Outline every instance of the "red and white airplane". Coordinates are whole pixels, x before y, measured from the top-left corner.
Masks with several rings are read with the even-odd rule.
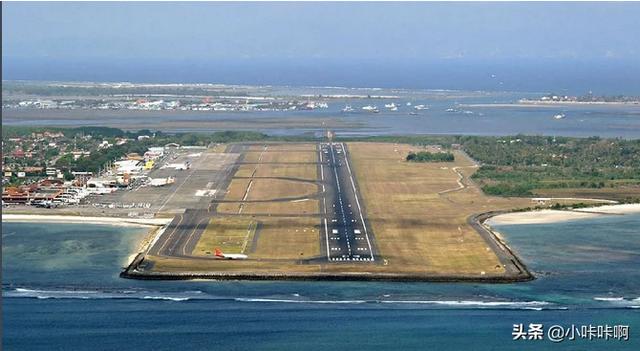
[[[216,258],[222,259],[239,260],[247,259],[248,257],[247,255],[241,254],[224,254],[219,248],[215,248],[215,254]]]

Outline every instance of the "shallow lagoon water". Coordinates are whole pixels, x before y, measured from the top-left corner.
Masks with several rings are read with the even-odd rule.
[[[119,269],[138,239],[145,235],[146,229],[68,224],[44,224],[3,223],[3,288],[4,350],[137,348],[142,350],[185,349],[259,349],[270,350],[325,349],[329,347],[360,349],[474,349],[478,350],[558,348],[564,350],[597,350],[608,347],[618,350],[636,350],[640,345],[640,245],[640,215],[602,217],[554,224],[496,226],[539,278],[531,282],[499,285],[471,284],[333,282],[228,282],[194,281],[148,282],[118,279]],[[512,341],[511,332],[513,323],[574,324],[628,324],[631,330],[631,341],[568,341],[552,345],[547,341]]]
[[[329,108],[310,111],[238,112],[123,111],[109,112],[92,110],[56,111],[3,110],[3,125],[36,126],[109,126],[127,129],[135,129],[141,126],[150,126],[167,132],[206,132],[221,129],[257,130],[274,135],[299,135],[307,133],[321,132],[324,128],[322,122],[328,120],[340,120],[342,125],[334,128],[339,135],[348,136],[434,134],[489,135],[513,135],[518,134],[587,137],[591,136],[633,138],[640,138],[640,105],[583,105],[523,106],[515,105],[498,107],[490,104],[512,104],[523,98],[536,99],[545,94],[536,93],[465,91],[369,89],[327,88],[302,88],[275,88],[267,94],[286,96],[319,95],[359,95],[365,98],[337,98],[328,100]],[[378,107],[380,113],[372,113],[361,110],[366,105]],[[391,111],[383,106],[393,102],[398,106],[398,111]],[[347,113],[340,111],[349,104],[355,112]],[[414,110],[415,105],[427,105],[427,110]],[[558,120],[553,116],[564,112],[566,118]],[[390,98],[366,98],[367,95],[394,97]],[[307,127],[300,127],[300,121],[304,121]],[[225,125],[232,122],[234,126]],[[291,124],[289,128],[282,125]]]

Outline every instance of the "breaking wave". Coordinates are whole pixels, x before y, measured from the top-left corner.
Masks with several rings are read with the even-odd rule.
[[[370,302],[366,300],[313,300],[291,299],[285,299],[263,298],[235,298],[234,301],[247,302],[262,302],[285,303],[297,303],[320,304],[360,304]]]
[[[47,290],[20,288],[14,288],[16,289],[3,291],[3,297],[22,298],[49,299],[124,299],[158,300],[175,301],[186,301],[194,299],[198,299],[207,298],[199,291],[195,291],[179,293],[163,293],[146,291],[124,290],[109,291],[91,290],[57,290],[53,289]],[[209,296],[210,300],[215,297]]]
[[[615,307],[624,308],[636,309],[640,308],[640,297],[636,298],[629,299],[622,297],[594,297],[593,300],[601,302],[606,303]]]
[[[446,308],[474,308],[497,309],[526,309],[530,310],[555,309],[561,309],[564,307],[558,307],[548,302],[542,301],[508,302],[509,301],[483,301],[461,300],[319,300],[297,299],[263,298],[235,298],[236,301],[244,302],[283,303],[312,304],[372,304],[405,305],[420,305],[425,307]]]
[[[139,289],[91,289],[45,288],[41,289],[24,287],[10,288],[4,287],[1,296],[8,298],[59,299],[79,299],[83,300],[98,299],[126,299],[137,300],[179,302],[209,300],[249,303],[298,304],[331,305],[358,305],[399,307],[445,309],[480,309],[529,310],[533,311],[567,309],[567,307],[553,302],[543,301],[494,301],[482,299],[439,300],[429,299],[422,300],[418,299],[388,299],[389,295],[383,297],[371,299],[342,299],[314,298],[296,293],[280,296],[237,297],[231,296],[217,296],[199,290],[172,292],[164,292]],[[623,308],[636,309],[640,308],[640,298],[628,298],[616,296],[598,296],[591,298],[596,301],[593,307],[602,308]]]
[[[544,301],[488,301],[466,300],[395,300],[393,301],[385,300],[380,303],[401,304],[434,305],[439,306],[457,307],[494,308],[523,309],[531,309],[540,310],[547,306],[552,305],[548,302]]]

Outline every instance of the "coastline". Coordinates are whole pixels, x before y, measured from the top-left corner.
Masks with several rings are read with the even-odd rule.
[[[500,214],[486,220],[486,224],[490,226],[497,225],[537,224],[555,223],[582,219],[593,218],[605,215],[623,215],[627,214],[640,213],[640,204],[620,204],[616,205],[608,205],[567,210],[542,210],[523,212],[515,212]]]
[[[138,226],[155,227],[139,244],[138,248],[129,257],[119,277],[125,278],[147,280],[182,280],[203,279],[226,280],[306,280],[329,281],[394,281],[417,282],[467,282],[490,283],[511,283],[527,281],[535,279],[526,266],[508,245],[500,233],[491,227],[497,224],[518,224],[551,223],[609,215],[622,215],[632,213],[640,213],[640,204],[622,204],[620,205],[608,205],[568,210],[543,210],[524,212],[489,212],[469,217],[468,221],[485,240],[498,256],[501,262],[508,268],[506,274],[479,276],[457,275],[385,273],[354,272],[350,273],[292,273],[270,272],[260,273],[239,271],[233,272],[208,271],[202,272],[154,272],[139,268],[151,243],[158,238],[171,220],[166,218],[154,219],[131,219],[108,217],[88,217],[53,215],[3,215],[3,221],[10,222],[75,223],[106,224],[124,226]]]
[[[117,226],[124,226],[153,227],[163,226],[171,222],[172,218],[154,218],[146,219],[130,218],[108,217],[91,217],[67,215],[42,215],[20,214],[2,214],[2,222],[19,222],[42,223],[57,223],[90,224],[105,224]]]
[[[499,103],[487,103],[465,104],[460,104],[461,107],[476,108],[507,108],[511,107],[526,108],[543,107],[550,108],[568,106],[597,106],[620,107],[636,107],[640,106],[638,103],[618,102],[535,102],[530,102]]]
[[[149,232],[132,247],[132,251],[122,263],[123,267],[127,267],[131,265],[139,254],[146,252],[163,232],[166,227],[172,220],[172,218],[163,218],[143,219],[129,218],[107,217],[90,217],[66,215],[38,215],[16,214],[2,214],[2,222],[13,223],[45,223],[78,224],[105,225],[123,227],[128,227],[149,228]]]

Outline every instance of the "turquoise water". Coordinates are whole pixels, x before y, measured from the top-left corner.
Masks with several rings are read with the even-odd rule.
[[[640,232],[640,215],[612,216],[554,224],[507,226],[497,227],[539,278],[531,282],[505,285],[467,284],[333,282],[152,282],[118,279],[119,269],[137,240],[145,235],[146,230],[114,227],[65,224],[52,225],[3,223],[3,348],[9,350],[45,350],[58,349],[91,350],[131,349],[148,350],[196,349],[323,350],[329,348],[374,349],[525,350],[529,349],[600,350],[606,347],[617,350],[636,350],[640,347]],[[541,323],[547,327],[556,324],[565,326],[589,324],[630,325],[630,341],[569,341],[553,344],[549,341],[512,341],[513,324]]]

